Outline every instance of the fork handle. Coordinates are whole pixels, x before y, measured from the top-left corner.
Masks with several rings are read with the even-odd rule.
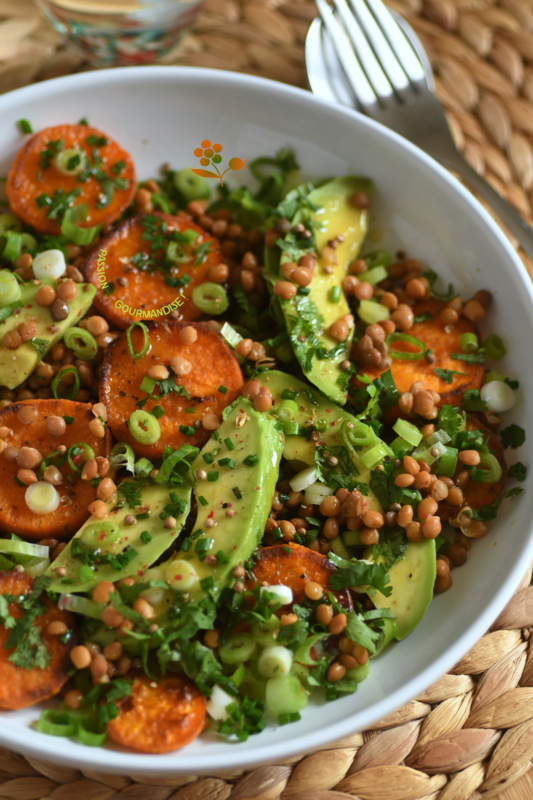
[[[489,204],[509,230],[514,235],[529,258],[533,260],[533,229],[506,200],[493,189],[491,185],[472,168],[460,155],[457,159],[450,160],[446,165],[457,171]]]

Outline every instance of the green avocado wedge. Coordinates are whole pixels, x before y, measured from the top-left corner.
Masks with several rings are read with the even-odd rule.
[[[377,608],[389,608],[394,615],[396,627],[394,636],[398,640],[402,640],[417,626],[424,616],[433,597],[433,592],[436,575],[436,552],[435,541],[425,539],[420,542],[408,544],[404,558],[394,564],[389,571],[392,594],[386,598],[378,592],[372,599]]]
[[[356,258],[368,229],[368,210],[355,208],[349,200],[358,191],[371,192],[372,185],[369,179],[350,176],[331,180],[316,188],[311,184],[306,184],[290,193],[279,209],[297,209],[291,219],[293,225],[304,222],[313,228],[317,253],[332,240],[342,239],[335,250],[336,263],[329,267],[319,256],[314,276],[309,286],[290,300],[279,300],[293,350],[308,380],[327,396],[341,405],[346,404],[347,392],[336,383],[339,373],[339,364],[349,356],[354,330],[353,324],[346,340],[340,344],[326,332],[333,323],[351,311],[341,287],[350,263]],[[297,261],[305,252],[306,240],[296,240],[290,231],[284,238],[288,249],[267,246],[265,257],[265,276],[272,287],[279,280],[286,280],[280,272],[280,266],[287,261]],[[299,192],[304,199],[298,205],[288,201]]]
[[[92,515],[62,552],[52,563],[46,573],[52,580],[49,589],[58,592],[90,592],[99,581],[106,580],[114,582],[147,569],[171,546],[181,531],[190,509],[191,485],[185,484],[171,488],[165,485],[143,483],[142,481],[126,480],[120,486],[133,486],[138,488],[136,504],[133,508],[127,503],[121,508],[116,508],[117,498],[116,493],[107,503],[109,512],[103,524]],[[112,523],[118,530],[118,535],[110,544],[102,536],[101,551],[119,559],[115,564],[103,564],[95,565],[92,578],[87,579],[87,570],[83,564],[91,564],[91,554],[99,544],[97,536],[95,545],[88,545],[86,541],[91,535],[86,533],[88,528],[100,524],[103,531],[108,523]],[[171,503],[175,506],[181,502],[180,515],[173,508],[172,514],[177,520],[177,525],[171,529],[165,527],[160,515],[164,508]],[[138,517],[133,525],[126,525],[124,519],[128,514]],[[73,555],[79,549],[79,555]]]
[[[195,485],[198,514],[190,536],[183,540],[181,550],[159,568],[163,570],[171,588],[179,592],[187,592],[194,603],[200,600],[209,591],[215,596],[233,580],[232,569],[247,560],[262,539],[278,477],[284,438],[278,422],[269,415],[255,411],[250,401],[241,397],[192,464],[192,468],[199,479]],[[216,559],[214,563],[209,563],[208,555]]]
[[[283,455],[293,466],[296,471],[314,463],[317,444],[329,448],[346,447],[342,435],[342,423],[361,424],[354,416],[316,390],[311,390],[307,384],[285,373],[272,370],[259,375],[260,382],[271,391],[273,402],[272,414],[276,415],[285,392],[298,393],[295,400],[298,410],[292,421],[303,427],[309,426],[320,427],[320,438],[317,442],[299,435],[286,435]],[[356,480],[361,483],[369,484],[370,472],[361,461],[356,451],[352,450],[349,455],[358,474]],[[371,509],[382,511],[381,505],[370,487],[368,493]]]
[[[90,284],[77,284],[78,292],[75,298],[69,301],[69,312],[66,318],[58,321],[52,318],[50,308],[39,306],[36,301],[36,295],[41,286],[48,285],[57,288],[58,281],[53,279],[44,279],[37,285],[32,282],[25,283],[20,286],[21,292],[20,307],[0,323],[0,373],[2,385],[13,390],[27,379],[49,350],[62,339],[67,329],[79,323],[91,306],[97,289]],[[33,322],[38,326],[33,340],[36,346],[29,341],[25,342],[15,350],[8,349],[1,343],[6,333],[17,328],[22,322]],[[2,312],[6,309],[0,309],[0,319]]]

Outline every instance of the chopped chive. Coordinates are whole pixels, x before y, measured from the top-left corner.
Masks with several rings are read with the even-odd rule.
[[[231,469],[235,469],[237,463],[234,459],[228,458],[224,458],[220,460],[219,459],[218,464],[221,466],[227,466]]]
[[[234,487],[232,490],[234,494],[237,499],[242,499],[243,495],[239,488],[238,487]]]
[[[273,530],[271,534],[271,538],[273,542],[278,541],[278,540],[283,538],[283,534],[279,528],[277,528]]]
[[[24,134],[32,134],[33,132],[32,126],[31,126],[30,122],[26,119],[20,119],[19,121],[18,119],[18,124],[21,130]]]
[[[164,409],[161,406],[157,405],[150,410],[150,412],[156,419],[160,419],[165,413]]]
[[[144,513],[137,514],[135,518],[138,520],[146,519],[150,517],[150,513],[148,512],[142,512]]]
[[[218,388],[218,392],[224,394],[226,394],[228,390],[226,386],[220,385]]]
[[[248,466],[252,466],[256,465],[259,461],[259,457],[257,454],[253,454],[248,456],[244,459],[243,463]]]
[[[208,500],[204,497],[203,496],[199,496],[198,499],[200,503],[204,506],[205,506],[209,504]]]
[[[286,546],[283,547],[284,552],[286,552],[290,554],[292,551],[290,547]]]
[[[232,441],[231,438],[227,437],[224,441],[225,446],[226,444],[227,449],[231,451],[235,450],[235,446]]]
[[[192,544],[191,538],[187,537],[182,541],[181,548],[184,552],[188,552]]]
[[[220,550],[215,554],[215,558],[216,558],[218,563],[222,565],[228,564],[230,559],[228,557],[222,550]]]
[[[20,487],[24,487],[25,485],[22,481],[21,482],[17,476],[14,476],[14,479],[18,486]]]
[[[202,529],[198,529],[198,530],[191,534],[191,540],[195,540],[199,538],[204,532]]]
[[[195,413],[196,409],[195,407],[188,407],[184,410],[186,410],[186,413]]]
[[[300,286],[296,292],[300,295],[309,295],[311,291],[311,287],[307,286],[308,287],[302,287]]]
[[[200,581],[200,585],[203,590],[208,590],[214,587],[214,580],[212,576],[208,576],[210,577],[205,578]]]
[[[148,531],[143,531],[140,535],[140,537],[141,541],[145,544],[147,544],[152,541],[153,537],[152,536]]]
[[[287,400],[294,400],[298,397],[298,392],[287,389],[285,389],[281,394],[281,398]]]
[[[88,126],[89,124],[87,117],[83,117],[79,122],[78,124],[81,125]]]
[[[203,539],[198,539],[195,546],[195,552],[199,554],[202,553],[206,553],[210,548],[214,539],[207,537]]]
[[[210,482],[216,482],[218,479],[219,475],[218,471],[209,471],[207,474],[207,480]]]
[[[206,453],[202,455],[203,459],[206,464],[212,464],[214,460],[214,458],[212,454],[210,453]]]
[[[330,297],[331,302],[337,303],[340,301],[341,295],[341,287],[339,286],[333,286],[331,290]]]
[[[196,429],[192,426],[188,426],[180,425],[179,428],[179,432],[186,436],[192,436],[196,433]]]
[[[74,419],[74,417],[67,416],[63,416],[63,418],[65,422],[67,425],[71,425],[73,423]]]

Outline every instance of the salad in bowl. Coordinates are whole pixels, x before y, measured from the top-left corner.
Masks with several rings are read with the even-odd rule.
[[[257,189],[220,187],[214,196],[201,172],[164,165],[159,176],[138,182],[131,154],[86,119],[33,132],[25,119],[20,124],[28,137],[13,161],[6,183],[6,208],[0,216],[0,676],[0,709],[17,710],[57,697],[40,714],[37,730],[100,747],[109,741],[145,753],[166,753],[185,746],[208,730],[240,742],[270,726],[299,721],[311,697],[340,702],[358,689],[372,669],[372,659],[415,630],[435,595],[453,590],[453,573],[475,554],[505,498],[518,494],[527,469],[520,461],[508,467],[505,451],[524,444],[525,430],[504,420],[514,405],[518,380],[497,370],[507,348],[496,330],[483,338],[478,327],[496,302],[484,287],[463,298],[415,254],[372,249],[366,241],[374,187],[369,177],[346,176],[301,182],[296,153],[286,150],[248,162],[233,158],[232,170],[250,169]],[[204,139],[199,163],[218,165],[222,146]]]

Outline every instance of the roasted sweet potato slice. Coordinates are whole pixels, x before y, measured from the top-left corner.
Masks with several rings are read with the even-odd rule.
[[[53,200],[59,190],[66,194],[75,190],[79,192],[74,199],[74,205],[88,204],[88,213],[85,220],[77,223],[80,227],[90,227],[100,224],[109,224],[118,218],[130,203],[136,190],[136,179],[134,166],[130,155],[121,146],[97,129],[89,126],[64,124],[44,129],[32,136],[19,151],[14,160],[8,176],[6,191],[12,211],[25,222],[40,232],[54,234],[60,234],[62,213],[55,213],[46,198]],[[81,159],[79,168],[88,167],[82,160],[88,159],[89,169],[73,175],[65,174],[58,169],[54,162],[55,153],[76,148]]]
[[[207,272],[211,266],[221,263],[222,257],[217,241],[210,236],[187,215],[183,213],[177,216],[162,214],[141,216],[125,221],[99,242],[82,267],[86,280],[99,287],[94,305],[110,322],[120,328],[125,329],[136,319],[147,319],[167,314],[172,310],[177,311],[183,320],[197,320],[203,315],[190,298],[193,289],[199,284],[207,281]],[[174,248],[181,247],[182,254],[178,263],[167,260],[166,249],[171,240],[169,234],[174,231],[179,232],[190,238],[197,237],[189,244],[174,241]],[[112,293],[105,294],[112,286]]]
[[[96,497],[96,492],[89,481],[78,480],[66,461],[60,468],[64,481],[55,487],[61,496],[61,502],[56,510],[46,515],[37,515],[26,505],[25,496],[27,486],[19,484],[16,479],[19,468],[18,464],[7,459],[5,453],[11,454],[8,448],[31,447],[37,449],[44,459],[63,445],[68,448],[77,443],[83,442],[90,446],[98,457],[109,453],[111,436],[107,432],[103,438],[97,438],[88,427],[94,416],[87,404],[63,399],[34,399],[11,404],[0,411],[0,428],[7,427],[10,432],[4,440],[5,448],[0,455],[0,530],[9,533],[13,532],[26,540],[35,541],[50,537],[61,539],[67,538],[77,531],[86,519],[90,516],[87,507]],[[47,421],[52,415],[74,420],[66,428],[64,435],[58,437],[50,435],[47,428]],[[28,424],[22,423],[18,415],[21,410],[33,406],[38,412],[35,420]]]
[[[35,667],[28,669],[14,664],[9,658],[15,648],[5,649],[10,630],[0,625],[0,710],[16,710],[28,707],[56,695],[68,679],[68,672],[72,666],[69,655],[77,640],[73,615],[69,612],[63,611],[44,597],[40,599],[45,608],[45,612],[37,617],[34,624],[40,629],[42,643],[46,648],[50,656],[50,661],[45,668]],[[23,573],[11,572],[0,572],[0,595],[9,595],[17,598],[28,594],[34,586],[34,580]],[[72,633],[66,643],[62,643],[57,635],[52,635],[47,632],[48,625],[55,621],[63,621]],[[24,612],[14,601],[9,606],[9,615],[16,621],[23,617]]]
[[[507,476],[508,469],[505,459],[503,447],[497,436],[476,418],[470,417],[466,424],[467,430],[483,430],[484,436],[489,435],[488,446],[498,460],[502,468],[502,477],[496,484],[485,484],[471,480],[465,490],[463,506],[469,506],[479,511],[482,505],[490,505],[494,503],[503,489]],[[446,503],[440,503],[438,513],[444,522],[456,517],[460,509]],[[458,464],[457,473],[464,469],[463,464]]]
[[[305,597],[305,586],[307,582],[312,581],[320,584],[325,591],[329,591],[329,579],[336,569],[334,565],[327,557],[301,545],[289,544],[258,548],[259,560],[254,564],[253,573],[255,580],[261,583],[265,582],[271,585],[285,585],[291,588],[295,603],[301,603]],[[333,593],[339,602],[345,609],[352,609],[353,605],[349,591],[345,589]],[[253,588],[254,583],[249,581],[247,588]]]
[[[149,349],[145,355],[137,359],[132,359],[125,332],[107,348],[100,385],[100,399],[106,405],[109,424],[117,440],[129,443],[137,454],[152,459],[160,457],[166,444],[176,449],[184,443],[201,447],[209,438],[212,432],[201,427],[193,430],[194,422],[207,414],[218,414],[238,396],[243,383],[243,377],[237,361],[230,349],[216,333],[203,323],[191,323],[197,333],[196,342],[184,345],[178,333],[187,325],[183,322],[167,323],[148,322]],[[140,387],[148,369],[154,365],[169,365],[173,356],[181,356],[192,364],[191,372],[174,379],[174,385],[181,385],[188,396],[173,391],[163,396],[155,392],[142,409],[148,412],[157,404],[166,412],[158,420],[161,430],[160,440],[151,445],[141,444],[133,438],[126,424],[134,411],[138,410],[138,403],[148,396]],[[142,351],[144,338],[140,327],[135,327],[131,333],[131,341],[135,353]],[[227,392],[219,392],[219,387],[225,387]]]
[[[183,747],[193,741],[202,731],[206,713],[206,699],[192,682],[185,678],[174,676],[170,676],[156,682],[145,675],[141,675],[134,680],[131,695],[117,701],[119,715],[107,724],[108,735],[117,743],[146,753],[166,753]]]
[[[415,324],[407,333],[423,342],[426,347],[431,349],[436,358],[435,362],[430,364],[425,359],[417,360],[407,360],[393,359],[391,369],[399,393],[407,392],[412,384],[419,380],[424,381],[426,389],[438,392],[442,398],[442,403],[460,406],[461,398],[466,390],[481,388],[485,365],[477,363],[472,364],[451,358],[451,354],[461,353],[460,341],[462,334],[469,332],[478,333],[477,327],[462,315],[448,333],[439,317],[446,304],[436,299],[427,299],[416,304],[413,309],[415,317],[428,313],[433,316],[429,319]],[[361,364],[359,372],[370,375],[373,380],[381,374],[380,368]],[[393,349],[398,351],[413,352],[418,349],[406,342],[394,342]],[[435,369],[464,373],[459,375],[448,375],[452,383],[448,383],[435,373]]]

